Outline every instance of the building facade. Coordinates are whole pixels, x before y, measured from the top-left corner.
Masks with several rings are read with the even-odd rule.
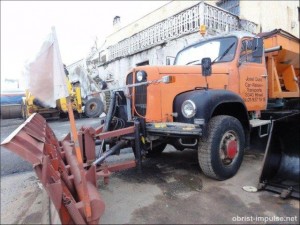
[[[106,38],[105,42],[99,50],[91,52],[90,56],[86,59],[87,69],[94,70],[97,68],[100,79],[107,81],[108,86],[114,87],[123,86],[125,83],[125,77],[130,68],[143,65],[165,65],[172,60],[181,49],[203,38],[199,33],[199,29],[200,25],[206,25],[207,29],[207,36],[213,35],[234,30],[245,30],[254,33],[270,31],[276,28],[281,28],[299,37],[299,1],[251,1],[229,0],[217,0],[213,1],[171,1],[158,9],[146,15],[140,19],[124,27],[119,26],[120,17],[115,17],[114,24],[114,32]]]
[[[244,30],[254,33],[256,30],[256,24],[249,21],[239,19],[239,17],[225,10],[213,5],[200,1],[172,1],[137,21],[127,26],[115,31],[112,35],[108,36],[105,43],[99,53],[99,60],[97,64],[100,78],[108,82],[109,86],[117,87],[125,85],[125,77],[129,69],[136,66],[147,65],[166,65],[168,60],[172,62],[178,51],[187,46],[203,38],[199,32],[200,25],[206,25],[207,29],[207,36],[212,35],[233,30]]]
[[[250,20],[257,24],[257,32],[263,32],[270,31],[277,28],[281,28],[295,36],[299,38],[299,22],[300,18],[299,5],[299,1],[292,0],[292,1],[284,0],[286,1],[251,1],[229,0],[218,0],[213,3],[218,6],[227,10],[243,19]]]

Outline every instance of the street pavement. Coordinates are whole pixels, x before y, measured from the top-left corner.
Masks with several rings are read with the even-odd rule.
[[[148,159],[143,160],[143,171],[140,175],[135,168],[113,174],[108,185],[103,184],[103,180],[98,180],[99,191],[106,205],[105,213],[101,219],[100,224],[246,224],[261,224],[268,221],[273,224],[299,224],[299,201],[294,199],[281,200],[277,194],[265,191],[253,193],[243,191],[243,186],[256,186],[258,181],[264,153],[253,149],[246,152],[243,163],[237,175],[225,181],[215,181],[204,176],[198,165],[197,152],[192,150],[188,150],[181,152],[175,150],[172,146],[168,145],[160,158]],[[31,166],[12,153],[1,147],[1,224],[41,224],[50,223],[49,216],[49,201],[35,174],[32,170]],[[63,138],[69,131],[69,121],[48,121],[59,139]],[[22,120],[1,120],[1,141],[23,121]],[[126,149],[118,156],[112,156],[109,161],[122,161],[128,159],[134,159],[130,149]],[[76,121],[78,128],[83,125],[98,126],[99,120],[85,118]],[[290,221],[270,221],[276,217]]]

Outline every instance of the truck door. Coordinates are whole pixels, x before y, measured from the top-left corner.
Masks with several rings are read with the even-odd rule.
[[[265,65],[265,61],[264,57],[262,40],[257,38],[246,38],[242,40],[240,52],[239,61],[239,70],[240,90],[240,94],[244,101],[246,105],[248,111],[262,110],[266,109],[267,103],[267,71]]]

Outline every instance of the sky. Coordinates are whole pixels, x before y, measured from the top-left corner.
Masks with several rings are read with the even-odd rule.
[[[104,41],[106,36],[112,33],[113,29],[113,18],[117,15],[121,17],[121,27],[129,24],[160,7],[168,3],[170,1],[5,1],[1,0],[1,81],[6,78],[11,79],[17,79],[22,78],[22,72],[25,62],[36,54],[43,42],[45,37],[51,32],[51,26],[55,27],[61,55],[64,64],[69,65],[87,56],[97,37],[100,46]]]

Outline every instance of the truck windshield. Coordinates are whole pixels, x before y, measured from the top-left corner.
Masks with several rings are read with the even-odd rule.
[[[237,42],[237,38],[233,37],[225,37],[227,38],[222,38],[209,40],[201,42],[197,44],[191,46],[184,49],[178,53],[175,61],[175,65],[201,64],[202,58],[210,57],[212,61],[216,62],[225,62],[232,61],[234,58]]]

